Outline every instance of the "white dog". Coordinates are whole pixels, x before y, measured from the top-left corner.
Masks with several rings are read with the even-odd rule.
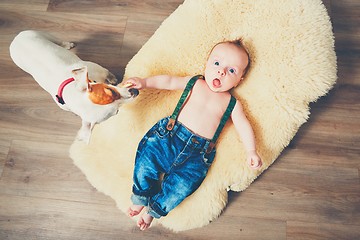
[[[109,83],[116,84],[117,80],[115,76],[106,69],[95,63],[82,60],[68,49],[70,49],[75,46],[73,42],[63,42],[48,34],[30,30],[19,32],[10,45],[10,55],[15,64],[34,78],[43,89],[50,93],[59,107],[65,110],[70,111],[81,117],[82,121],[82,126],[78,133],[77,138],[88,143],[90,139],[92,129],[96,123],[99,123],[116,114],[121,104],[130,100],[138,95],[138,90],[110,85]]]

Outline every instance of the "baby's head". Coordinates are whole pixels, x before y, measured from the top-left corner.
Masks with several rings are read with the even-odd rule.
[[[221,42],[215,45],[211,51],[206,64],[205,73],[205,79],[208,85],[212,91],[217,92],[222,92],[227,91],[237,86],[244,77],[249,69],[250,63],[250,59],[248,53],[243,45],[241,40],[237,40],[235,41],[231,41]]]

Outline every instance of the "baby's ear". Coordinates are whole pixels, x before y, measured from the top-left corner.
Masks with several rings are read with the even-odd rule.
[[[80,91],[84,91],[88,90],[91,91],[91,88],[89,82],[88,75],[88,71],[86,66],[82,67],[81,68],[72,70],[72,73],[75,80],[76,86],[76,88]]]
[[[240,79],[233,87],[234,88],[238,87],[241,82],[242,82],[244,78],[243,75]]]

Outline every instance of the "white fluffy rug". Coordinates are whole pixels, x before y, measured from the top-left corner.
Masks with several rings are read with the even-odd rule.
[[[258,172],[248,169],[244,148],[231,122],[227,125],[219,139],[217,156],[206,179],[198,190],[170,213],[167,217],[154,221],[174,231],[180,231],[203,226],[219,216],[227,202],[227,188],[236,191],[244,190],[266,169],[272,164],[294,136],[300,127],[309,118],[309,104],[328,92],[336,80],[336,59],[331,22],[321,0],[186,0],[163,23],[155,33],[127,65],[125,79],[131,76],[144,77],[159,74],[192,75],[203,73],[205,61],[210,50],[215,43],[225,40],[231,40],[242,37],[251,55],[252,67],[245,81],[233,91],[234,96],[242,101],[248,117],[252,124],[256,135],[258,150],[264,162],[263,168]],[[170,114],[175,106],[181,92],[176,92],[153,90],[143,90],[135,102],[129,104],[122,108],[118,115],[95,127],[90,145],[75,141],[71,147],[70,154],[75,163],[84,173],[92,185],[115,200],[119,209],[125,212],[130,203],[134,158],[138,142],[148,129],[159,119]]]

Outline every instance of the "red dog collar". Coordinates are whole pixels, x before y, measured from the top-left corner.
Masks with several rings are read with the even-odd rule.
[[[68,79],[61,83],[61,84],[58,89],[58,91],[56,97],[58,102],[63,105],[65,104],[64,100],[62,96],[63,90],[65,87],[67,85],[75,80],[74,78],[70,78]]]

